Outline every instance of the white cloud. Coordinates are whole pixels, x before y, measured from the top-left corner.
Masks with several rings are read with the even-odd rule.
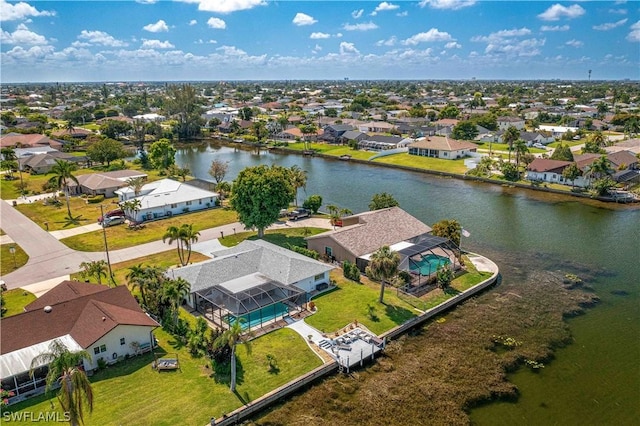
[[[575,4],[567,7],[559,4],[555,4],[550,6],[546,11],[538,15],[538,19],[539,18],[546,21],[556,21],[562,18],[567,18],[569,19],[576,18],[585,14],[585,9],[579,5]]]
[[[602,31],[607,31],[623,25],[629,20],[627,19],[626,18],[613,23],[606,23],[599,25],[598,25],[591,27],[595,30]]]
[[[472,37],[471,41],[476,42],[485,42],[489,43],[498,41],[510,37],[518,37],[527,35],[531,34],[531,30],[525,27],[518,29],[502,30],[492,33],[487,36],[476,36]]]
[[[454,41],[452,41],[445,44],[445,48],[450,49],[456,48],[457,49],[461,48],[462,46],[458,43]]]
[[[310,34],[310,39],[326,39],[330,38],[330,34],[319,32],[314,32]]]
[[[169,29],[165,21],[163,20],[158,20],[157,22],[153,24],[149,24],[144,26],[143,29],[149,32],[156,33],[161,32],[165,32],[169,31]]]
[[[570,25],[554,26],[542,25],[544,26],[541,26],[540,30],[544,32],[554,32],[567,31],[570,29]]]
[[[251,9],[257,6],[263,6],[268,3],[264,0],[178,0],[187,3],[193,3],[198,4],[198,10],[207,12],[222,13],[230,13],[238,11]]]
[[[626,15],[628,13],[627,9],[609,9],[608,12],[612,14]]]
[[[474,5],[476,2],[476,0],[421,0],[418,6],[423,7],[428,6],[435,9],[446,9],[457,10],[466,7]]]
[[[226,27],[226,22],[223,20],[219,18],[211,17],[207,22],[208,27],[215,29],[225,29]]]
[[[137,3],[142,4],[149,5],[157,3],[158,0],[135,0],[136,2]]]
[[[25,24],[19,24],[16,30],[12,33],[4,31],[0,31],[0,42],[2,43],[34,46],[39,45],[47,45],[48,43],[45,37],[29,30]]]
[[[292,21],[293,24],[297,26],[303,26],[312,25],[318,22],[317,20],[310,16],[304,13],[303,13],[298,12],[295,16]]]
[[[635,42],[640,42],[640,20],[630,26],[630,31],[626,38],[628,41]]]
[[[189,20],[191,21],[187,24],[190,26],[193,26],[197,24],[197,20],[193,19],[194,20]]]
[[[28,17],[49,16],[55,16],[55,11],[40,11],[34,7],[25,2],[13,3],[9,3],[5,0],[0,0],[0,21],[22,20]]]
[[[321,50],[322,52],[322,47],[320,45],[316,44],[312,50],[312,53],[315,54],[320,52]]]
[[[211,39],[207,41],[201,40],[203,39],[199,39],[194,43],[197,44],[217,44],[217,41],[215,40]]]
[[[578,40],[573,39],[568,41],[565,44],[572,47],[577,48],[579,48],[583,46],[584,44],[583,42]]]
[[[112,36],[105,32],[101,31],[94,31],[82,30],[80,34],[77,38],[91,45],[100,45],[112,47],[122,47],[127,46],[127,43],[116,39]],[[74,46],[79,46],[79,44]]]
[[[395,15],[399,17],[404,17],[408,16],[408,11],[403,11],[398,13]]]
[[[431,28],[429,31],[416,34],[400,42],[404,45],[416,45],[419,43],[426,42],[449,41],[453,40],[450,34],[446,32],[442,32],[435,28]]]
[[[509,40],[502,40],[490,43],[489,43],[485,49],[485,53],[490,54],[503,54],[509,56],[530,57],[540,55],[541,53],[540,47],[544,46],[546,39],[534,39],[527,39],[519,41]]]
[[[395,36],[393,36],[386,40],[380,40],[375,43],[376,46],[394,46],[397,42],[397,37]]]
[[[364,9],[358,9],[360,10],[355,10],[351,12],[351,16],[355,19],[359,19],[363,14],[364,13]]]
[[[341,42],[340,45],[340,54],[344,55],[347,54],[360,54],[359,50],[355,47],[354,43],[345,42]]]
[[[398,9],[401,6],[386,2],[382,2],[375,8],[375,12],[385,11],[389,11]]]
[[[369,23],[353,24],[344,24],[343,29],[347,31],[365,31],[377,29],[378,27],[375,23],[371,22],[367,22]]]
[[[156,39],[150,40],[148,40],[144,39],[141,48],[162,49],[167,49],[176,48],[173,44],[168,41],[161,41]]]

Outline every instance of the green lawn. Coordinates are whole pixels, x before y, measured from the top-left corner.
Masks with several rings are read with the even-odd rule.
[[[319,143],[308,143],[309,148],[320,153],[338,157],[342,155],[349,155],[354,158],[363,160],[367,160],[377,153],[369,151],[354,150],[345,145],[339,145]],[[301,151],[305,150],[305,144],[301,142],[288,144],[288,148]]]
[[[288,329],[280,329],[252,341],[252,350],[250,355],[243,344],[238,347],[238,382],[236,394],[229,392],[227,380],[218,383],[213,379],[211,367],[205,358],[193,359],[184,348],[176,349],[174,339],[162,330],[155,330],[160,346],[159,355],[166,353],[178,354],[182,371],[157,372],[151,369],[152,355],[146,354],[109,367],[91,377],[94,394],[94,410],[92,414],[86,414],[85,421],[87,425],[202,425],[207,424],[212,416],[219,417],[287,382],[321,365],[320,359],[311,351],[302,337]],[[60,411],[60,405],[54,397],[50,399],[40,396],[12,406],[11,411],[49,412],[51,403]],[[270,372],[266,358],[266,354],[272,354],[278,361],[279,372]]]
[[[586,142],[583,140],[572,141],[574,140],[571,141],[559,141],[553,142],[548,145],[549,147],[556,148],[561,144],[571,146],[569,147],[583,144]]]
[[[425,157],[413,155],[409,155],[408,153],[401,153],[399,154],[391,155],[378,158],[373,162],[376,162],[411,167],[430,170],[461,174],[463,174],[468,170],[464,164],[464,159],[450,160]]]
[[[144,228],[137,230],[129,229],[125,224],[106,228],[107,239],[110,250],[121,249],[162,239],[168,227],[173,226],[179,226],[183,224],[194,224],[194,228],[198,231],[231,223],[237,221],[237,215],[235,211],[225,208],[217,208],[180,215],[165,219],[146,223]],[[61,240],[61,242],[73,249],[83,251],[104,251],[104,242],[102,230],[72,236]]]
[[[74,220],[69,220],[67,210],[65,197],[61,195],[59,205],[45,205],[43,201],[38,201],[26,204],[19,204],[16,208],[22,213],[46,230],[45,221],[48,225],[48,231],[69,229],[80,226],[96,223],[101,214],[100,206],[102,205],[105,212],[118,208],[115,199],[106,199],[102,203],[92,204],[87,204],[86,199],[75,197],[70,197],[70,208]]]
[[[508,152],[509,148],[508,144],[496,143],[491,143],[491,151],[503,151]],[[529,147],[528,149],[530,153],[544,153],[548,150],[533,147]],[[479,147],[484,150],[489,150],[490,145],[487,141],[483,143],[478,143]],[[513,152],[512,155],[516,155]]]
[[[305,320],[310,325],[326,333],[332,333],[355,320],[363,324],[373,332],[379,334],[405,322],[419,313],[409,304],[399,299],[395,288],[387,286],[383,304],[377,303],[380,290],[379,284],[371,282],[363,277],[363,285],[345,279],[342,275],[342,269],[331,272],[331,278],[337,282],[337,289],[320,295],[313,299],[317,307],[317,312]],[[369,314],[369,306],[373,307],[372,315]]]
[[[306,247],[305,237],[319,234],[328,231],[327,229],[309,227],[307,228],[295,228],[271,230],[265,231],[264,240],[282,247],[287,247],[287,245]],[[227,247],[232,247],[247,239],[252,240],[258,239],[257,232],[243,232],[226,236],[220,239],[221,244]]]
[[[0,275],[4,275],[9,273],[25,265],[30,257],[26,254],[20,246],[14,243],[6,244],[0,245]],[[15,247],[15,253],[11,255],[10,247]]]
[[[35,295],[25,290],[19,288],[2,292],[2,296],[5,302],[4,307],[7,311],[2,315],[5,317],[18,314],[24,312],[24,307],[36,299]]]

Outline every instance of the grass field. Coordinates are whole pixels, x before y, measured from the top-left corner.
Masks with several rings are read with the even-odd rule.
[[[291,245],[303,247],[307,247],[304,238],[307,236],[315,235],[327,231],[327,229],[309,227],[307,228],[295,228],[271,230],[265,231],[264,240],[279,246],[284,247]],[[257,232],[242,232],[236,234],[230,235],[218,240],[226,247],[232,247],[247,239],[252,240],[257,240]]]
[[[125,248],[154,241],[161,240],[169,226],[180,226],[184,224],[194,224],[195,230],[199,231],[235,222],[237,218],[236,212],[226,208],[217,208],[180,215],[158,221],[146,222],[144,228],[136,230],[129,229],[125,224],[106,228],[109,249],[113,250]],[[104,243],[102,229],[62,239],[61,242],[73,249],[81,251],[104,251]]]
[[[464,164],[464,159],[450,160],[433,158],[411,155],[407,153],[401,153],[399,154],[391,155],[377,158],[374,162],[425,169],[452,173],[463,174],[468,170]]]
[[[250,354],[244,344],[239,345],[236,352],[238,357],[238,384],[236,393],[230,393],[227,380],[215,382],[211,366],[206,358],[192,358],[185,349],[176,344],[174,338],[159,328],[154,332],[159,342],[158,356],[168,353],[179,358],[181,370],[158,372],[151,368],[153,354],[145,354],[108,367],[91,377],[94,395],[94,412],[85,414],[85,424],[92,425],[201,425],[208,424],[211,417],[219,417],[320,365],[321,361],[309,348],[303,338],[289,329],[280,329],[252,341]],[[12,411],[29,411],[35,413],[50,412],[52,403],[57,411],[61,411],[58,399],[39,396],[10,407]],[[275,372],[269,368],[266,354],[271,354],[276,358],[279,369]]]
[[[4,300],[4,307],[6,310],[3,317],[14,315],[24,312],[24,307],[28,304],[32,302],[36,299],[35,295],[25,290],[19,288],[1,292]]]
[[[11,244],[6,244],[0,245],[0,275],[4,275],[9,273],[25,265],[29,258],[19,245],[13,243]],[[16,253],[12,254],[11,253],[10,247],[14,247]]]
[[[338,157],[344,155],[349,155],[354,158],[363,160],[367,160],[376,154],[375,152],[354,150],[349,147],[350,146],[319,143],[308,143],[309,148],[320,153]],[[305,150],[305,144],[301,142],[297,143],[288,144],[288,148],[301,151]]]

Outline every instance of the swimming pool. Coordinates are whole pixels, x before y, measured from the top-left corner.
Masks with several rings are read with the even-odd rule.
[[[243,329],[246,329],[261,325],[261,324],[280,317],[287,315],[289,310],[287,305],[281,302],[260,309],[237,317],[229,314],[224,320],[232,326],[239,317],[245,320],[241,322]]]
[[[450,262],[449,258],[432,254],[425,255],[420,261],[416,262],[410,262],[410,271],[419,271],[420,275],[426,276],[432,274],[436,272],[439,266],[444,266],[449,264]]]

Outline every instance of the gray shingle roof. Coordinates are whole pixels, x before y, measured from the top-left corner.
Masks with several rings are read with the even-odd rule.
[[[215,258],[196,264],[172,270],[168,274],[173,277],[182,277],[191,284],[191,292],[201,291],[214,286],[236,279],[256,274],[260,274],[270,279],[286,285],[291,285],[305,279],[334,269],[334,267],[289,250],[261,240],[252,241],[246,240],[231,248],[213,253]]]

